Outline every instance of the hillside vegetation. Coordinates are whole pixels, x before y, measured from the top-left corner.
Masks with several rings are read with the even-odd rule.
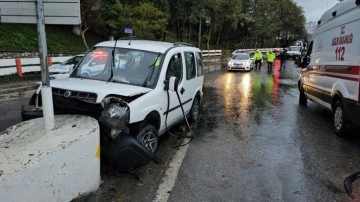
[[[32,52],[32,51],[36,52],[39,50],[38,39],[37,26],[30,24],[0,24],[0,51]],[[72,31],[72,26],[65,26],[45,25],[46,33],[48,53],[78,53],[86,51],[86,48],[80,36],[75,35]],[[86,38],[87,42],[90,47],[95,44],[106,39],[100,37],[90,32],[86,32]]]

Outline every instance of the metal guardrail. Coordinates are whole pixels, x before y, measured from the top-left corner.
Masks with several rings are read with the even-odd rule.
[[[11,59],[0,59],[0,76],[13,74],[17,72],[20,77],[22,73],[29,72],[37,72],[41,71],[40,64],[40,59],[38,58],[15,58]],[[220,61],[221,59],[222,54],[222,50],[202,50],[202,56],[204,61],[215,62]],[[53,63],[59,63],[66,60],[70,58],[72,56],[66,56],[64,57],[48,57],[48,66],[49,66]]]
[[[279,47],[274,47],[276,48],[259,48],[243,49],[236,49],[233,53],[246,52],[251,53],[256,51],[254,50],[259,50],[261,52],[268,52],[266,51],[271,50],[275,51],[273,50],[279,51],[283,49]]]
[[[13,74],[18,73],[19,77],[24,72],[37,72],[41,71],[40,66],[40,59],[38,58],[15,58],[11,59],[0,59],[0,76]],[[59,63],[66,60],[70,58],[72,56],[67,56],[65,57],[48,57],[48,63],[49,67],[53,63]]]

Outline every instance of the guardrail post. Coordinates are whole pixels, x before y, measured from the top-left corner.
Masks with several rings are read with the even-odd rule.
[[[22,58],[15,58],[16,67],[17,71],[19,77],[22,77],[23,76],[22,72],[21,59]]]
[[[48,62],[47,60],[48,66],[49,68],[52,64],[52,57],[50,56],[48,56]]]

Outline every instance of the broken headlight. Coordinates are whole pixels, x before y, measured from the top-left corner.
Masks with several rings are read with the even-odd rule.
[[[109,103],[111,104],[107,105],[101,113],[101,115],[99,119],[99,122],[112,129],[122,130],[126,129],[126,128],[129,123],[129,107],[124,103]]]

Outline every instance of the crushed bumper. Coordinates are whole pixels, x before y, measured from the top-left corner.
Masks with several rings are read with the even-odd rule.
[[[36,118],[43,117],[43,113],[42,110],[38,109],[33,109],[31,110],[25,109],[25,106],[22,106],[21,113],[22,121],[25,121]]]

